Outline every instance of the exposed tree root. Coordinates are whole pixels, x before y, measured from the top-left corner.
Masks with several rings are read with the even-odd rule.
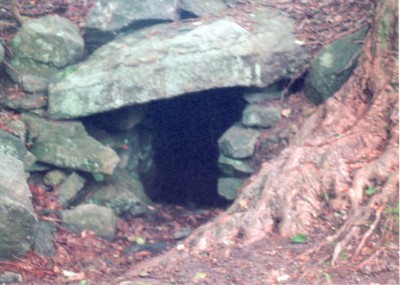
[[[275,231],[284,236],[293,236],[297,233],[309,233],[324,205],[322,197],[328,193],[331,205],[351,211],[349,217],[338,231],[306,254],[310,254],[336,241],[337,243],[332,253],[332,264],[336,263],[340,252],[348,246],[350,242],[359,244],[354,253],[357,257],[382,219],[382,211],[389,206],[388,202],[398,200],[398,94],[397,81],[393,82],[395,68],[389,70],[382,60],[387,61],[387,56],[396,57],[396,50],[388,46],[383,51],[381,43],[376,39],[378,25],[387,12],[396,23],[396,10],[385,6],[387,2],[379,4],[376,23],[364,47],[359,66],[347,83],[308,120],[290,146],[281,153],[280,157],[263,165],[257,175],[253,176],[243,188],[238,198],[228,211],[213,222],[201,227],[187,242],[194,250],[207,251],[216,246],[237,242],[250,243],[266,237],[270,233]],[[364,205],[364,192],[367,187],[375,187],[380,190]],[[392,42],[397,33],[393,30],[388,32],[388,41]],[[367,231],[362,234],[362,226],[372,221]],[[392,0],[387,5],[396,6]]]
[[[328,237],[317,245],[306,252],[298,256],[295,260],[308,255],[318,252],[323,248],[332,244],[337,243],[334,248],[333,252],[328,258],[324,257],[323,260],[324,261],[330,258],[332,267],[336,265],[341,252],[346,249],[352,240],[360,241],[357,247],[352,256],[354,260],[360,253],[369,237],[372,235],[381,219],[381,214],[385,207],[381,206],[375,211],[375,220],[369,228],[367,232],[362,235],[360,234],[361,230],[360,226],[364,225],[367,221],[367,218],[364,213],[358,215],[354,215],[349,218],[345,223],[335,234]]]
[[[274,230],[285,236],[292,236],[299,232],[307,234],[321,210],[323,193],[329,193],[332,202],[344,208],[352,206],[353,213],[343,227],[330,241],[345,239],[344,235],[355,225],[359,225],[367,222],[377,207],[384,207],[386,201],[394,200],[397,190],[398,148],[394,141],[397,136],[395,126],[398,121],[393,114],[397,107],[394,92],[386,93],[384,99],[379,98],[373,99],[370,106],[360,103],[351,126],[339,126],[328,123],[335,116],[328,114],[318,127],[312,126],[313,131],[305,129],[314,139],[318,133],[320,138],[317,142],[309,138],[301,139],[302,144],[294,145],[285,150],[279,158],[263,165],[259,173],[250,180],[233,206],[222,216],[213,223],[199,230],[197,249],[205,250],[214,242],[225,244],[232,242],[239,236],[246,242],[252,242],[262,238]],[[374,185],[383,185],[382,193],[373,198],[367,207],[361,207],[365,188]],[[333,109],[336,117],[341,115],[337,112],[348,112],[347,108],[337,109],[337,100],[333,99],[327,107]],[[353,79],[342,89],[342,93],[355,92],[351,85],[357,80]],[[350,115],[341,117],[350,120]],[[321,114],[314,114],[318,119]],[[326,111],[321,107],[319,112]],[[364,72],[360,67],[359,72]],[[333,134],[329,136],[320,135]]]
[[[318,218],[326,204],[327,197],[332,208],[345,209],[349,217],[336,232],[300,256],[311,255],[327,247],[334,249],[322,258],[318,265],[331,258],[331,265],[337,264],[340,253],[344,250],[355,253],[353,259],[360,254],[373,234],[379,230],[385,219],[384,211],[398,201],[398,170],[399,166],[398,151],[398,81],[396,75],[398,67],[393,68],[393,62],[397,63],[397,49],[398,33],[395,27],[398,20],[397,2],[393,0],[377,1],[377,16],[363,49],[358,65],[348,82],[332,97],[325,102],[306,122],[288,147],[282,151],[279,157],[263,164],[258,173],[250,178],[242,188],[235,202],[228,210],[211,222],[197,229],[185,242],[184,248],[193,253],[211,252],[217,248],[228,248],[232,244],[246,245],[262,239],[267,239],[271,233],[277,233],[284,237],[291,237],[299,233],[309,235],[320,222]],[[385,35],[379,34],[382,17],[390,17],[385,19]],[[364,195],[368,186],[376,189],[376,193]],[[371,256],[362,263],[367,263]]]
[[[372,263],[372,261],[378,257],[381,253],[385,251],[385,248],[381,248],[378,250],[368,258],[357,266],[357,269],[360,269],[367,265],[367,264]]]
[[[384,208],[385,207],[381,206],[376,210],[376,215],[375,219],[373,223],[368,230],[364,235],[353,256],[353,258],[358,256],[365,244],[367,240],[372,234],[376,228],[381,219],[381,215]],[[333,256],[332,262],[335,263],[337,259],[337,256]]]

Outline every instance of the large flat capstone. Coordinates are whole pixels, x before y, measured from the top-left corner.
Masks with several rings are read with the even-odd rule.
[[[100,48],[86,61],[67,68],[56,75],[49,87],[49,113],[54,118],[74,118],[120,108],[124,106],[139,104],[209,89],[242,86],[264,87],[283,78],[290,78],[307,59],[305,49],[297,44],[293,32],[292,22],[277,11],[260,7],[252,13],[242,13],[235,18],[231,16],[219,19],[200,19],[196,21],[164,24],[141,30],[115,40]]]

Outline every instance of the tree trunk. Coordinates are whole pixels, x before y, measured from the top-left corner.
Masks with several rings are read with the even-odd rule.
[[[312,230],[329,196],[329,205],[336,208],[345,209],[352,214],[343,227],[332,239],[343,238],[343,234],[353,227],[369,220],[389,202],[398,201],[398,17],[397,0],[376,1],[376,10],[374,22],[365,42],[358,66],[349,80],[336,94],[319,107],[316,113],[308,119],[289,147],[283,151],[277,159],[264,163],[258,173],[249,179],[235,202],[226,212],[213,222],[199,229],[188,242],[196,250],[207,251],[220,244],[229,244],[239,237],[245,244],[264,238],[273,231],[287,237],[293,236],[298,233],[307,234]],[[370,199],[363,197],[366,187],[372,187],[379,191]]]

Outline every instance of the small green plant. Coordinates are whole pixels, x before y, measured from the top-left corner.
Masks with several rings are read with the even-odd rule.
[[[392,214],[393,210],[391,207],[387,207],[389,208],[385,208],[384,213],[389,215]]]
[[[376,187],[374,186],[370,186],[365,190],[365,194],[369,196],[370,196],[376,193],[377,191]]]
[[[400,202],[398,202],[395,209],[394,210],[394,214],[399,215],[400,211],[399,213],[400,203]]]
[[[196,272],[194,278],[192,278],[196,281],[203,279],[205,279],[207,277],[207,273],[203,272]]]
[[[400,221],[399,212],[399,202],[398,202],[394,205],[390,206],[386,208],[385,209],[384,211],[386,218],[385,226],[386,230],[391,231],[395,231],[393,232],[397,233],[399,232],[400,224],[399,219]]]
[[[331,278],[330,274],[326,272],[322,272],[323,276],[324,276],[325,280],[327,283],[331,283]]]
[[[348,213],[344,210],[340,210],[339,212],[335,212],[334,215],[336,218],[342,218],[346,216],[347,214]]]
[[[346,261],[348,260],[348,256],[346,251],[342,251],[339,256],[339,259],[342,261]]]
[[[327,202],[329,202],[329,196],[327,192],[324,192],[323,196],[324,194],[324,200]]]
[[[395,208],[391,207],[389,207],[385,208],[384,213],[389,215],[391,214],[395,215],[399,215],[399,208],[400,202],[398,203],[397,203]]]
[[[304,235],[299,233],[297,234],[291,238],[291,241],[295,243],[303,243],[307,242],[307,237]]]

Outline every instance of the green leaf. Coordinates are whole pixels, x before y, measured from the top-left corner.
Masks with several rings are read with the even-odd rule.
[[[140,237],[136,237],[135,240],[136,243],[140,245],[144,245],[146,242],[144,238]]]
[[[384,212],[386,213],[384,214],[391,214],[393,212],[392,208],[388,207],[389,208],[385,208]]]
[[[331,277],[328,273],[324,272],[322,273],[327,283],[330,283],[331,281]]]
[[[327,202],[329,202],[329,196],[325,191],[324,193],[324,200]]]
[[[340,260],[343,261],[347,261],[348,259],[347,252],[343,251],[342,251],[339,256]]]
[[[377,191],[377,190],[374,186],[370,186],[365,190],[365,194],[370,196],[376,193]]]
[[[203,272],[196,272],[195,276],[194,277],[195,280],[204,279],[207,277],[207,273]]]
[[[400,208],[399,210],[400,206],[400,202],[398,203],[397,204],[395,210],[394,208],[394,213],[397,215],[399,215],[399,212]]]
[[[305,243],[307,241],[307,237],[304,235],[299,233],[297,234],[293,237],[291,239],[292,242],[299,243]]]

